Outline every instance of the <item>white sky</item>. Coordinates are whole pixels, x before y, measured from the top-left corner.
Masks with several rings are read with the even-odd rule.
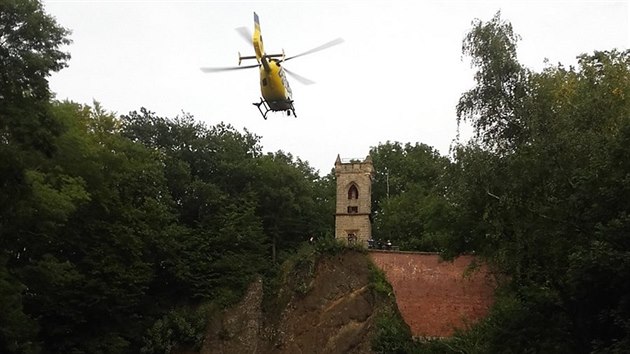
[[[522,39],[517,46],[520,63],[539,71],[546,57],[551,63],[576,64],[575,55],[596,50],[627,49],[630,36],[628,1],[447,1],[164,1],[78,1],[44,0],[45,9],[63,26],[72,30],[69,67],[51,76],[50,85],[57,98],[88,104],[98,100],[107,110],[122,114],[145,107],[161,116],[172,118],[185,111],[209,125],[225,122],[262,136],[263,151],[283,150],[307,161],[322,174],[330,172],[338,153],[342,158],[365,157],[371,147],[388,140],[432,145],[446,156],[456,133],[455,106],[461,94],[473,86],[473,71],[461,52],[462,40],[476,17],[487,22],[499,9]],[[201,73],[200,67],[237,65],[238,52],[252,55],[253,49],[233,29],[242,26],[253,28],[253,11],[258,12],[267,53],[285,51],[289,57],[339,37],[346,42],[327,50],[287,62],[287,68],[318,83],[305,87],[289,77],[298,119],[281,113],[270,113],[266,122],[252,104],[260,98],[257,69],[211,74]]]

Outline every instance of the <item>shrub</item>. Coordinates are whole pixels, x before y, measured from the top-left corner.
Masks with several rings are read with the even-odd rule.
[[[200,349],[203,339],[209,312],[209,306],[203,306],[196,309],[182,308],[174,309],[155,322],[143,339],[144,344],[140,351],[143,353],[163,353],[170,354],[174,349],[181,348],[188,348],[196,350]]]

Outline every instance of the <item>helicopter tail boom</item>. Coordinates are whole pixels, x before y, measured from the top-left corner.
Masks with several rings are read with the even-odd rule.
[[[253,38],[252,37],[253,44],[256,54],[256,58],[260,64],[260,62],[264,55],[264,48],[263,43],[260,26],[258,15],[254,11],[254,19],[255,25],[254,29]]]

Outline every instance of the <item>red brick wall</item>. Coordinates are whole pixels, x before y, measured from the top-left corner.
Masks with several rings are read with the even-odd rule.
[[[438,255],[434,254],[402,252],[388,252],[372,251],[370,256],[375,264],[383,270],[394,291],[399,309],[405,321],[409,325],[414,336],[419,337],[446,337],[452,335],[455,328],[463,328],[468,323],[472,323],[486,315],[490,306],[493,302],[494,283],[491,278],[486,267],[482,267],[468,275],[464,276],[465,271],[474,258],[473,256],[461,256],[452,262],[441,261]]]

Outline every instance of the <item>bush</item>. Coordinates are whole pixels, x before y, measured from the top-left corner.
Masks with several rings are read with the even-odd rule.
[[[376,331],[372,341],[372,349],[377,353],[413,353],[415,350],[415,344],[413,340],[409,326],[405,323],[395,303],[395,299],[392,286],[388,282],[384,272],[370,262],[369,267],[370,272],[369,277],[369,286],[375,294],[377,299],[382,297],[381,301],[387,304],[384,308],[380,309],[376,316],[375,325]]]
[[[346,245],[333,237],[326,237],[317,240],[314,244],[315,251],[320,254],[333,255],[337,255],[342,253],[346,249]]]
[[[403,320],[397,310],[392,308],[377,315],[375,327],[376,327],[376,332],[372,342],[372,350],[377,353],[396,353],[405,354],[414,352],[414,344],[409,327]]]
[[[370,286],[376,293],[376,294],[383,295],[387,298],[392,297],[393,293],[393,289],[387,280],[384,272],[377,267],[371,262],[369,264],[370,272],[370,276],[369,280]]]
[[[196,309],[182,308],[172,310],[155,322],[143,339],[144,344],[140,351],[143,353],[161,353],[170,354],[174,349],[181,348],[199,350],[203,341],[206,325],[210,311],[209,306],[203,306]]]

